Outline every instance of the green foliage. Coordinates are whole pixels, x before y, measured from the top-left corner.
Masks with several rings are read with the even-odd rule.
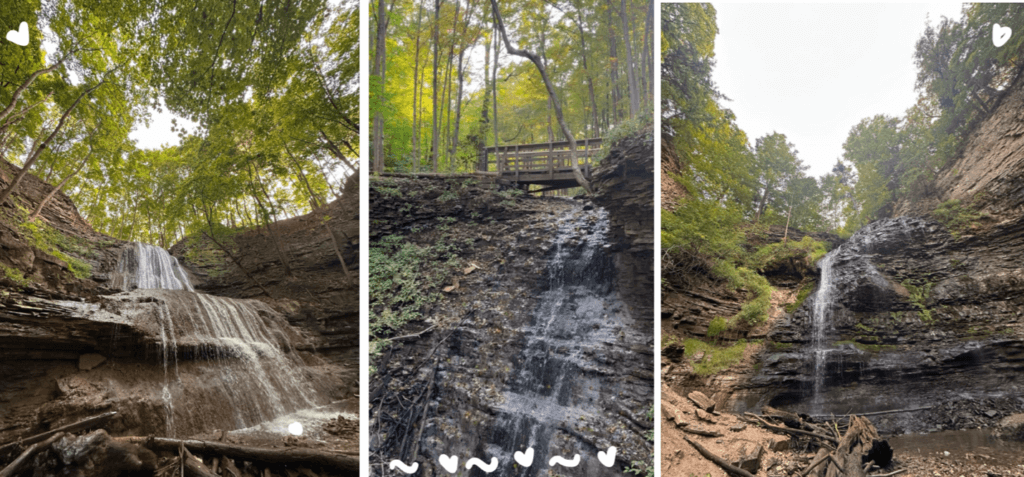
[[[815,289],[818,283],[814,281],[810,281],[801,286],[796,297],[796,301],[786,306],[786,313],[794,313],[803,304],[806,299]]]
[[[744,267],[738,268],[741,287],[747,289],[755,298],[743,305],[739,313],[733,318],[745,321],[749,324],[753,325],[764,321],[767,319],[770,306],[771,293],[772,289],[766,278]]]
[[[770,342],[769,346],[772,351],[780,352],[784,352],[789,350],[793,348],[793,343],[788,343]]]
[[[707,336],[710,338],[714,338],[718,337],[721,333],[729,329],[730,325],[725,318],[721,317],[715,317],[709,324],[707,331]]]
[[[19,287],[25,287],[32,282],[28,279],[27,279],[22,272],[18,270],[0,263],[0,270],[7,279]]]
[[[926,281],[919,285],[914,285],[909,279],[904,281],[900,284],[906,288],[909,294],[909,301],[917,307],[922,321],[927,322],[932,322],[931,310],[927,309],[926,302],[930,295],[933,284]]]
[[[379,352],[385,344],[382,339],[412,321],[419,319],[424,311],[442,298],[441,289],[459,266],[455,244],[445,236],[440,237],[433,245],[425,246],[410,242],[399,235],[387,235],[371,247],[369,257],[370,317],[371,351]]]
[[[706,353],[701,361],[694,363],[694,372],[698,375],[704,376],[716,374],[727,369],[741,360],[747,345],[746,340],[741,340],[730,346],[717,346],[692,337],[684,341],[685,356],[691,358],[698,352]]]
[[[954,199],[941,203],[932,213],[933,216],[946,227],[954,238],[959,238],[961,235],[974,227],[979,219],[985,216],[983,212],[977,212],[975,208],[969,203],[962,204],[960,200]]]
[[[792,260],[805,260],[809,263],[815,263],[827,253],[826,243],[814,239],[810,236],[805,236],[799,241],[792,241],[771,243],[760,248],[747,259],[748,267],[758,270],[768,269],[781,262]]]
[[[630,466],[628,466],[624,469],[626,473],[631,473],[639,477],[654,477],[655,475],[654,466],[647,462],[641,461],[633,461]]]
[[[83,279],[91,277],[92,267],[78,256],[96,257],[96,252],[90,248],[88,243],[81,239],[67,235],[55,228],[40,221],[26,221],[29,212],[19,205],[19,216],[24,217],[18,227],[32,245],[38,249],[61,260],[66,263],[69,270],[76,278]]]

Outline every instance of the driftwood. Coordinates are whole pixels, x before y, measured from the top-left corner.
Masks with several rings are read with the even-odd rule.
[[[334,475],[359,475],[359,460],[353,457],[306,448],[290,448],[284,449],[251,447],[211,441],[133,436],[115,438],[115,440],[140,445],[154,451],[176,451],[182,444],[188,451],[198,454],[217,455],[245,461],[278,464],[304,463],[344,471]]]
[[[747,416],[755,419],[764,426],[769,429],[781,432],[799,435],[804,435],[814,437],[828,441],[834,444],[838,443],[837,439],[831,436],[804,430],[772,425],[763,419],[755,415],[746,412]]]
[[[711,431],[707,431],[700,429],[696,429],[688,427],[679,427],[682,431],[687,433],[709,437],[721,437],[724,435],[717,432]]]
[[[801,470],[800,476],[806,476],[812,472],[816,467],[827,460],[831,454],[823,449],[822,449],[819,456],[814,459],[802,472]]]
[[[0,471],[0,477],[11,477],[17,474],[21,467],[38,452],[50,446],[57,440],[65,434],[62,432],[57,432],[41,443],[37,443],[33,444],[23,452],[10,464]]]
[[[908,471],[904,467],[904,469],[900,469],[890,473],[884,474],[876,474],[870,475],[867,477],[891,477]]]
[[[192,477],[219,477],[216,473],[205,466],[201,460],[194,456],[185,448],[183,454],[184,469],[186,474]]]
[[[834,453],[830,454],[831,461],[826,470],[825,477],[860,477],[868,475],[861,466],[864,457],[871,451],[874,441],[879,439],[876,428],[865,418],[856,416],[851,416],[848,430],[838,444]]]
[[[856,415],[861,417],[882,415],[898,413],[907,413],[933,409],[935,406],[926,406],[928,407],[913,408],[893,410],[881,411],[867,413],[857,414],[829,415],[817,415],[811,416],[817,418],[847,418]]]
[[[8,453],[19,446],[29,445],[46,440],[51,436],[58,433],[72,433],[90,429],[103,425],[112,418],[117,415],[117,411],[112,411],[103,414],[84,419],[84,420],[23,439],[11,442],[0,447],[0,455],[4,455]]]
[[[755,477],[745,470],[734,466],[709,451],[699,444],[685,437],[683,439],[696,449],[701,455],[710,460],[728,473],[744,477]]]

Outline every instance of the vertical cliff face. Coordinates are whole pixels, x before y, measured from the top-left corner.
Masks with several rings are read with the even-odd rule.
[[[894,216],[925,216],[932,212],[941,202],[952,199],[968,201],[1000,220],[1009,220],[1020,216],[1024,209],[1024,128],[1024,77],[1020,77],[1002,99],[994,112],[974,129],[966,140],[962,154],[940,172],[935,182],[932,195],[926,198],[900,201],[895,208]]]
[[[171,247],[170,251],[192,274],[194,289],[210,294],[235,298],[253,298],[263,301],[287,317],[290,323],[323,338],[316,346],[318,353],[351,370],[345,377],[350,384],[344,392],[353,396],[358,390],[359,310],[359,258],[358,184],[354,177],[346,187],[346,193],[339,199],[318,210],[305,215],[275,222],[269,230],[264,227],[239,233],[230,238],[234,259],[225,254],[219,247],[204,236],[191,237]],[[338,255],[339,251],[344,260],[344,267]]]
[[[653,319],[654,265],[654,251],[655,229],[653,204],[654,200],[654,175],[653,136],[650,130],[625,139],[612,148],[593,173],[592,183],[595,189],[593,202],[608,211],[610,223],[610,241],[615,244],[614,253],[617,279],[616,285],[629,304],[635,307],[638,316]]]
[[[923,431],[996,426],[1006,415],[1024,410],[1019,380],[1024,364],[1024,264],[1019,259],[1024,249],[1024,79],[1017,81],[990,116],[967,136],[962,154],[937,175],[930,197],[899,201],[894,217],[867,224],[832,254],[830,281],[834,290],[824,304],[820,289],[770,334],[772,340],[789,348],[765,355],[763,371],[739,395],[735,405],[741,409],[766,403],[802,411],[815,410],[814,403],[824,403],[821,412],[861,412],[923,408],[927,410],[881,416],[875,421],[882,432]],[[934,212],[947,200],[960,200],[958,221]],[[814,329],[823,333],[823,343],[814,344]],[[824,316],[819,328],[814,324]]]
[[[216,255],[199,253],[204,266],[186,270],[184,256],[176,259],[155,246],[126,243],[94,232],[65,195],[58,192],[35,226],[26,226],[23,215],[53,188],[29,174],[12,200],[0,207],[0,353],[0,441],[7,441],[111,410],[119,412],[106,427],[111,434],[189,435],[215,429],[229,430],[253,425],[299,409],[353,396],[358,389],[357,284],[346,282],[324,222],[339,236],[357,237],[356,206],[337,200],[316,216],[299,217],[281,225],[281,236],[292,241],[291,256],[296,278],[274,282],[273,258],[251,253],[242,259],[272,292],[297,298],[278,301],[234,300],[255,295],[243,280],[230,276],[230,262],[216,263]],[[192,293],[193,286],[207,286],[211,270],[224,282],[206,289],[234,298]],[[355,246],[341,239],[339,246],[356,273]],[[13,169],[6,163],[0,167],[0,186],[5,185]],[[257,251],[259,237],[248,243]],[[347,200],[357,205],[356,193]]]
[[[373,363],[376,371],[371,381],[371,462],[418,461],[423,472],[444,473],[438,465],[440,454],[457,455],[462,463],[472,457],[500,462],[493,475],[620,475],[635,461],[650,461],[652,446],[646,435],[654,425],[646,416],[653,402],[652,242],[653,232],[653,156],[649,142],[625,152],[618,146],[593,176],[598,192],[592,200],[532,196],[494,189],[476,179],[384,178],[371,183],[372,239],[378,248],[384,242],[424,248],[452,243],[460,267],[447,282],[442,301],[422,310],[421,318],[401,328]],[[535,455],[531,468],[516,467],[513,454],[533,447]],[[576,453],[582,457],[579,467],[549,467],[549,460],[557,454],[571,461]],[[599,464],[596,453],[617,446],[616,464],[609,468]],[[425,276],[437,273],[435,263],[420,268]],[[371,258],[371,263],[385,259],[384,255]]]

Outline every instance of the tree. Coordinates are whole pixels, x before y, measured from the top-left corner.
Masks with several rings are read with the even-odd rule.
[[[580,168],[576,152],[576,142],[564,119],[561,106],[540,57],[527,50],[514,48],[509,41],[496,0],[491,0],[492,9],[497,26],[508,53],[513,55],[527,58],[535,65],[541,76],[556,114],[561,129],[569,143],[570,159],[572,163],[573,171],[576,181],[589,193],[593,192],[590,185]]]

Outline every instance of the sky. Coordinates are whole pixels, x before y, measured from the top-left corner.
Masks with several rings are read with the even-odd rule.
[[[900,116],[916,102],[918,94],[914,89],[917,71],[913,61],[914,45],[924,30],[927,18],[934,26],[943,16],[960,18],[960,3],[930,4],[716,4],[719,33],[715,41],[716,66],[712,76],[720,92],[730,99],[722,104],[736,114],[738,124],[753,144],[756,138],[775,132],[783,133],[798,151],[798,156],[809,167],[807,174],[819,177],[828,172],[842,153],[842,146],[851,128],[862,119],[879,114]]]

